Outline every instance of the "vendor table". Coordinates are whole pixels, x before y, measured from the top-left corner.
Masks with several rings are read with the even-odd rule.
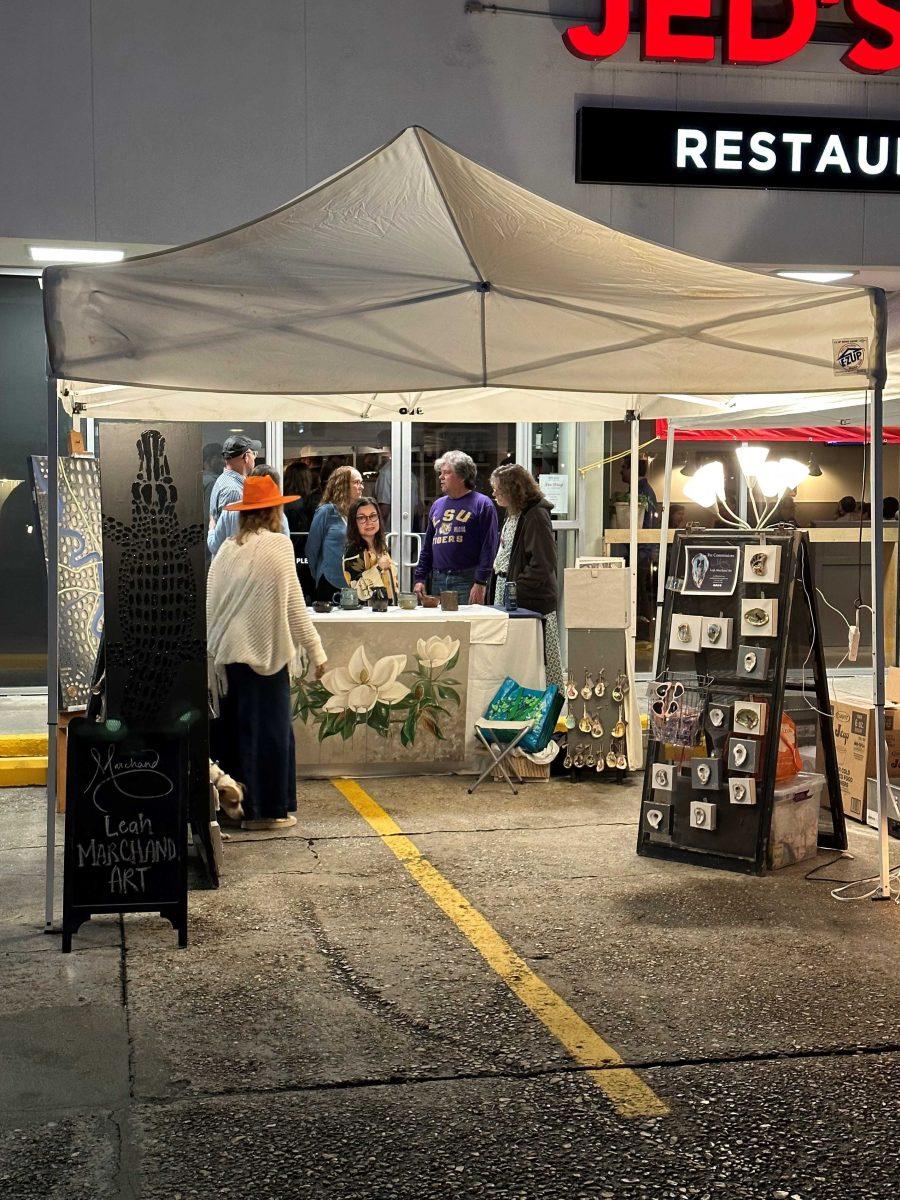
[[[328,657],[328,669],[319,685],[308,679],[294,689],[295,731],[298,775],[310,777],[476,772],[480,761],[473,726],[507,675],[528,688],[545,687],[542,621],[536,616],[511,619],[505,611],[472,604],[451,613],[436,609],[399,610],[376,614],[367,608],[312,615]]]

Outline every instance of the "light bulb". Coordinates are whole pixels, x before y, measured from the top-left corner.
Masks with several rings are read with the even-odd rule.
[[[780,464],[774,460],[768,460],[759,467],[756,477],[757,484],[764,496],[768,498],[774,498],[778,496],[784,491],[786,486]]]
[[[714,461],[705,464],[683,485],[684,494],[691,500],[705,508],[715,508],[717,499],[724,498],[725,493],[724,484],[724,468],[722,462]]]
[[[789,458],[782,458],[779,463],[785,483],[785,490],[791,490],[797,487],[809,474],[809,466],[795,459]]]
[[[736,455],[742,472],[748,480],[755,478],[761,465],[767,460],[769,452],[768,447],[750,446],[741,446],[736,449]]]

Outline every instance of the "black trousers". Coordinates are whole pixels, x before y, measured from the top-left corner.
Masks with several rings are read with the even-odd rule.
[[[295,745],[291,719],[290,681],[287,666],[272,676],[261,675],[245,664],[230,664],[226,666],[228,693],[220,699],[220,716],[210,723],[211,754],[223,770],[244,786],[244,819],[280,818],[297,809]]]

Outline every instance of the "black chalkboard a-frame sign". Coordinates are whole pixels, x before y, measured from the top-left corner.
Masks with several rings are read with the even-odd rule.
[[[169,732],[114,733],[104,724],[76,718],[68,726],[67,786],[62,951],[71,951],[73,933],[95,913],[158,912],[178,931],[178,945],[187,945],[187,810],[185,790],[187,778],[187,737]]]

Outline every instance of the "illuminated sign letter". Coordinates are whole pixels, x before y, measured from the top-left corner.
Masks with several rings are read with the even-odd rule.
[[[672,19],[687,17],[711,18],[711,0],[654,0],[646,5],[641,51],[641,58],[664,61],[710,62],[715,56],[715,38],[709,35],[673,33],[671,29]]]
[[[694,166],[699,169],[706,169],[702,156],[707,146],[707,137],[702,131],[693,129],[684,129],[678,128],[677,133],[676,158],[677,168],[682,169],[687,168],[689,158]]]
[[[563,40],[570,52],[581,58],[589,60],[604,59],[617,53],[624,47],[629,31],[629,0],[603,0],[603,21],[598,32],[594,33],[588,25],[570,27],[563,35]]]
[[[848,67],[861,73],[875,74],[897,69],[900,65],[900,12],[879,0],[845,0],[845,8],[854,25],[864,30],[870,27],[887,39],[887,45],[875,45],[865,37],[856,42],[842,57],[841,61]]]
[[[815,29],[817,14],[817,0],[790,0],[791,17],[787,28],[776,36],[760,38],[753,35],[753,0],[728,0],[726,32],[723,50],[723,62],[740,65],[755,65],[775,63],[793,56],[807,45]]]

